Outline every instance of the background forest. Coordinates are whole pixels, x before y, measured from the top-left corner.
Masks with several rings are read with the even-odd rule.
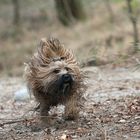
[[[139,39],[140,1],[138,0],[75,0],[46,0],[48,1],[42,0],[38,1],[30,0],[25,1],[19,0],[0,0],[0,72],[5,75],[5,74],[10,76],[23,74],[23,63],[27,61],[39,43],[42,37],[55,37],[59,39],[67,47],[73,49],[82,65],[84,64],[90,63],[90,65],[100,65],[109,63],[113,63],[118,64],[139,52]]]

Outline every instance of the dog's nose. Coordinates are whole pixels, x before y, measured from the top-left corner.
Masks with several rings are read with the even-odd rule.
[[[72,79],[71,75],[69,74],[64,74],[63,76],[62,74],[63,81],[66,82],[70,82]]]

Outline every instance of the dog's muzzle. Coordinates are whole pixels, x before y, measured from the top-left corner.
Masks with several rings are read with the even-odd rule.
[[[63,94],[67,94],[69,92],[73,82],[72,76],[69,74],[65,74],[61,76],[60,81],[60,90],[61,90]]]

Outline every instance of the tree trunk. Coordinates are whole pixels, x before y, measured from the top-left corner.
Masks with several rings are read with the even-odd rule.
[[[70,3],[71,10],[73,17],[77,19],[77,20],[81,20],[85,19],[86,16],[85,13],[81,0],[69,0],[69,5]]]
[[[110,3],[110,0],[104,0],[105,5],[107,9],[110,16],[110,20],[113,24],[114,20],[114,13]]]
[[[133,0],[126,0],[127,2],[129,16],[131,23],[132,23],[134,35],[133,36],[134,40],[135,52],[138,50],[139,50],[139,36],[137,24],[137,19],[135,15],[134,17],[133,7],[132,9],[131,2]]]
[[[13,10],[14,13],[13,22],[14,25],[19,26],[20,22],[20,11],[19,0],[12,0],[14,9],[13,8],[14,12]]]
[[[76,20],[81,20],[85,18],[85,15],[82,4],[80,0],[55,0],[56,9],[58,17],[61,23],[65,25],[69,25],[75,21]]]

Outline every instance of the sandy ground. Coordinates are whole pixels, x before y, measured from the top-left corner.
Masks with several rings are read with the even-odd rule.
[[[41,124],[38,118],[38,113],[33,111],[36,104],[31,96],[31,100],[21,101],[14,101],[14,93],[18,90],[22,88],[25,84],[22,78],[1,78],[0,81],[0,139],[3,140],[40,140],[53,140],[57,139],[62,140],[123,140],[140,140],[140,71],[135,71],[131,68],[117,68],[113,69],[104,67],[100,68],[94,67],[85,67],[84,70],[88,77],[87,82],[88,86],[88,90],[84,95],[85,99],[85,103],[83,108],[80,113],[80,117],[78,121],[63,121],[62,114],[65,107],[61,106],[55,107],[51,109],[50,114],[49,123],[45,126]]]

